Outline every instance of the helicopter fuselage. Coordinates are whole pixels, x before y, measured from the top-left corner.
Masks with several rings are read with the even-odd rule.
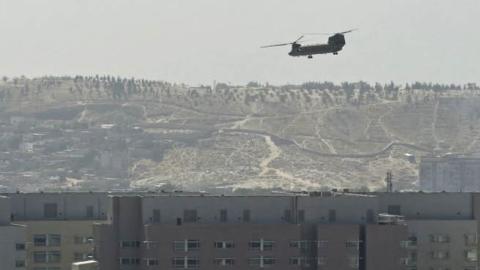
[[[307,56],[310,58],[316,54],[326,54],[331,53],[336,54],[344,48],[345,44],[345,37],[341,34],[336,34],[329,37],[327,44],[322,44],[306,45],[304,46],[295,42],[292,44],[292,48],[288,55],[292,56]]]
[[[326,44],[321,44],[309,45],[303,46],[298,44],[298,46],[292,46],[292,50],[289,53],[290,56],[308,56],[318,54],[324,54],[333,53],[335,54],[343,48],[343,44],[342,46]]]

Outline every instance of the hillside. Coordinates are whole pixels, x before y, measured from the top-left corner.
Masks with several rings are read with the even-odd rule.
[[[337,188],[376,190],[384,188],[384,176],[389,169],[393,172],[395,189],[413,190],[417,188],[418,163],[422,155],[478,152],[480,131],[480,91],[476,85],[435,85],[418,83],[402,86],[393,84],[372,86],[362,82],[337,85],[330,83],[308,83],[301,85],[274,86],[251,83],[247,86],[231,86],[221,83],[213,87],[192,87],[164,82],[106,77],[78,77],[73,78],[65,77],[24,78],[4,79],[0,84],[0,112],[2,134],[0,141],[2,160],[0,164],[0,185],[7,189],[33,190],[66,189],[74,190],[97,189],[176,189],[226,192],[246,189],[319,190]],[[406,154],[414,155],[416,161],[407,158]]]

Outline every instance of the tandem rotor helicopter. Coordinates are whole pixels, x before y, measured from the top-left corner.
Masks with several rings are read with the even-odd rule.
[[[352,29],[343,32],[333,33],[310,33],[304,34],[307,35],[330,35],[326,44],[301,45],[299,41],[303,39],[304,35],[303,35],[293,42],[263,46],[260,48],[266,48],[282,46],[291,45],[291,50],[288,54],[294,57],[302,56],[306,56],[311,59],[316,54],[327,54],[331,53],[337,55],[339,51],[341,51],[346,44],[344,34],[346,34],[357,30],[359,29]]]

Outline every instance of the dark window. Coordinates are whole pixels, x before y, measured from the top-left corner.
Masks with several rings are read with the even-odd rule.
[[[181,218],[177,218],[176,223],[178,226],[181,225],[182,225],[182,219]]]
[[[243,216],[242,218],[244,222],[250,222],[250,210],[246,209],[244,210],[243,211]]]
[[[374,213],[372,209],[368,209],[366,213],[366,222],[369,223],[373,223],[374,221]]]
[[[220,222],[227,222],[228,220],[227,211],[226,209],[222,209],[221,211],[220,209]]]
[[[92,206],[87,206],[86,209],[86,217],[89,218],[93,218],[94,216],[94,207]]]
[[[161,214],[159,209],[154,209],[153,212],[153,222],[156,223],[160,223],[161,219]]]
[[[328,215],[328,221],[331,222],[336,222],[336,210],[332,209],[330,209]]]
[[[44,205],[44,217],[47,218],[57,218],[57,204],[55,203],[47,203],[45,204]]]
[[[16,243],[16,250],[25,250],[25,244],[23,243]]]
[[[195,210],[184,210],[184,222],[189,223],[193,223],[197,221],[197,211]]]
[[[305,211],[303,210],[299,210],[298,213],[298,222],[301,223],[305,222]]]
[[[388,214],[395,215],[401,215],[401,209],[400,205],[388,205],[388,210],[387,208]]]
[[[290,222],[292,222],[292,219],[291,210],[288,209],[284,211],[284,217],[285,221]]]
[[[34,235],[33,239],[34,245],[35,246],[46,246],[47,244],[47,236],[45,235]]]

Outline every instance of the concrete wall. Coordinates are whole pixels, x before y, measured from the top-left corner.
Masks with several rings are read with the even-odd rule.
[[[402,247],[401,243],[409,238],[408,237],[407,226],[399,225],[367,225],[365,229],[365,265],[367,270],[400,270],[407,269],[405,265],[403,264],[401,259],[407,256],[406,250]]]
[[[143,223],[148,223],[152,222],[153,210],[158,208],[160,211],[162,224],[175,224],[178,218],[183,219],[184,210],[189,209],[193,209],[197,210],[198,219],[197,224],[219,223],[221,209],[226,209],[228,218],[227,223],[242,223],[242,219],[243,211],[247,209],[250,210],[251,223],[287,223],[284,218],[284,211],[292,209],[293,196],[274,196],[270,197],[266,196],[206,196],[202,197],[198,196],[154,196],[152,197],[144,197],[142,200],[142,205]]]
[[[26,234],[24,226],[16,225],[7,225],[3,226],[0,226],[0,270],[26,269],[24,268],[16,268],[16,261],[25,261],[26,255],[24,250],[16,250],[16,244],[26,244]]]
[[[466,260],[465,253],[468,249],[477,252],[477,243],[472,243],[468,244],[466,240],[466,235],[477,236],[477,222],[474,220],[450,220],[446,221],[436,220],[408,220],[408,231],[411,236],[415,236],[417,240],[417,244],[416,248],[409,249],[411,253],[416,253],[417,263],[416,265],[418,269],[438,269],[438,268],[454,270],[462,270],[476,266],[476,262],[470,262]],[[433,235],[443,235],[449,238],[448,242],[442,243],[436,243],[431,240]],[[442,259],[438,259],[432,258],[432,252],[443,251],[448,252],[448,258]]]
[[[305,222],[317,224],[320,223],[329,223],[329,210],[335,210],[336,220],[334,223],[361,224],[367,222],[367,211],[369,210],[373,211],[373,215],[375,218],[378,208],[378,199],[374,196],[340,195],[325,197],[298,197],[297,210],[303,210],[305,214]]]
[[[320,243],[325,243],[318,246],[317,251],[317,258],[319,258],[318,270],[348,270],[355,269],[355,265],[360,263],[360,225],[348,224],[350,225],[343,225],[323,224],[317,226],[317,238]],[[351,246],[347,246],[347,242],[355,242],[357,240],[358,244],[357,248]]]
[[[388,205],[398,205],[402,209],[400,214],[404,216],[408,219],[437,219],[441,220],[458,219],[471,219],[473,214],[472,197],[471,193],[378,193],[380,213],[388,213]]]
[[[107,194],[103,193],[20,193],[18,194],[14,193],[9,195],[11,199],[12,212],[14,216],[14,220],[41,220],[45,219],[44,214],[44,205],[47,203],[53,203],[57,204],[58,216],[56,219],[75,220],[95,219],[99,220],[106,219],[108,198]],[[86,210],[87,206],[93,206],[93,218],[88,218],[86,215]]]
[[[11,220],[10,219],[10,213],[11,215],[10,208],[10,201],[8,197],[0,196],[0,226],[5,225],[9,225]]]

